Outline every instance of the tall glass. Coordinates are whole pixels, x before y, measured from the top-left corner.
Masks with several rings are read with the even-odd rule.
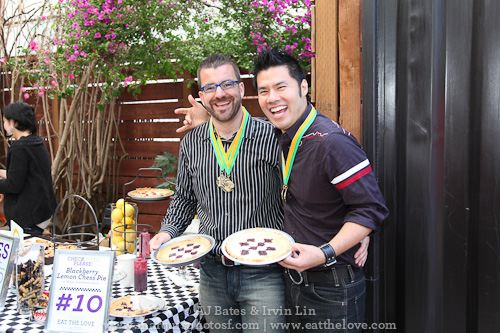
[[[134,290],[137,292],[142,292],[147,290],[147,261],[145,258],[141,257],[137,257],[134,262]]]
[[[21,249],[16,266],[16,276],[17,300],[17,309],[20,314],[27,315],[31,315],[32,311],[37,304],[39,298],[42,294],[44,289],[44,273],[43,269],[44,265],[44,245],[40,244],[33,244],[33,245],[24,249]]]

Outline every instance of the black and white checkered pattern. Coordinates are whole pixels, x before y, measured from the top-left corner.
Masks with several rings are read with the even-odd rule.
[[[166,300],[166,310],[158,311],[145,317],[125,318],[110,317],[109,324],[109,331],[122,333],[141,332],[153,333],[158,332],[188,332],[195,331],[200,321],[200,314],[198,300],[198,290],[192,287],[179,287],[175,285],[166,277],[165,272],[172,269],[148,260],[148,287],[147,291],[139,293],[134,292],[133,287],[121,287],[118,281],[113,285],[112,298],[128,295],[150,295]],[[15,291],[10,289],[4,309],[0,313],[0,332],[6,332],[13,333],[24,332],[43,333],[43,326],[35,322],[30,322],[28,316],[24,316],[17,313],[17,305]],[[199,270],[190,266],[186,268],[188,276],[195,281],[199,282]]]

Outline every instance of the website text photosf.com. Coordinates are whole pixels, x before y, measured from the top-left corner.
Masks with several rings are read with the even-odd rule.
[[[341,321],[343,322],[334,322],[330,320],[304,323],[268,322],[269,327],[259,327],[259,323],[245,322],[235,322],[232,318],[224,322],[216,322],[198,323],[198,329],[208,329],[229,330],[240,329],[260,331],[264,332],[266,329],[277,330],[281,329],[306,330],[350,330],[354,329],[371,330],[375,329],[396,330],[396,323],[360,323]],[[244,316],[248,314],[256,316],[268,316],[281,315],[288,316],[292,315],[299,316],[315,316],[315,310],[304,307],[284,308],[253,307],[249,314],[246,309],[230,308],[223,308],[219,306],[209,306],[204,308],[203,314],[207,314],[226,316]]]

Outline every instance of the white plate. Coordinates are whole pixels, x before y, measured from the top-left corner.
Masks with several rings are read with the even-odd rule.
[[[133,295],[132,298],[139,300],[139,302],[145,304],[149,310],[144,313],[136,315],[129,315],[113,314],[110,310],[110,316],[121,318],[132,318],[143,317],[165,308],[166,303],[164,300],[154,296],[146,295]],[[120,299],[121,297],[117,298],[111,299],[111,303],[116,300]]]
[[[272,264],[276,263],[286,258],[291,254],[291,250],[285,254],[279,257],[270,260],[258,262],[250,261],[243,261],[240,259],[233,258],[226,250],[226,245],[229,239],[234,238],[232,237],[237,237],[243,233],[248,232],[246,231],[252,229],[245,229],[234,233],[227,237],[223,242],[221,246],[221,250],[226,257],[233,261],[244,265],[253,266],[260,266]],[[275,232],[281,234],[287,238],[290,242],[291,245],[295,242],[293,238],[288,234],[282,231],[276,229],[266,228],[254,228],[259,229],[268,230],[271,232]]]
[[[215,239],[210,236],[203,234],[185,234],[174,238],[164,243],[155,251],[151,255],[151,259],[155,262],[159,264],[168,266],[172,267],[176,267],[188,265],[195,262],[199,260],[204,256],[211,251],[215,244]],[[194,258],[189,259],[185,261],[169,262],[160,261],[156,258],[159,250],[169,245],[174,242],[181,240],[190,239],[195,237],[199,237],[199,236],[203,237],[209,240],[211,245],[205,252],[201,252]]]

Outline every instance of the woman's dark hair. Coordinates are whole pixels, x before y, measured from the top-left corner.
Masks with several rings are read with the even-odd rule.
[[[34,109],[29,105],[23,102],[16,102],[10,104],[6,106],[3,112],[3,116],[8,120],[14,120],[16,123],[15,128],[20,131],[24,131],[29,130],[32,134],[36,134],[37,131],[35,114]]]

